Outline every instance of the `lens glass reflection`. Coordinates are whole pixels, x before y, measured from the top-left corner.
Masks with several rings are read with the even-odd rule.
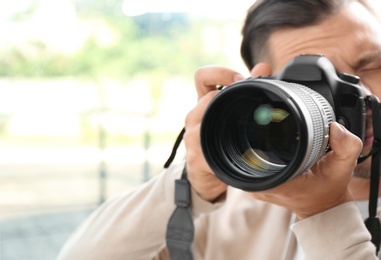
[[[235,105],[229,116],[230,125],[234,131],[230,138],[229,147],[235,147],[233,151],[229,150],[231,155],[235,153],[232,157],[236,164],[247,172],[258,177],[264,177],[280,171],[288,165],[293,159],[298,148],[300,136],[294,115],[295,111],[292,111],[285,101],[283,101],[278,97],[267,95],[263,91],[252,97],[239,97],[240,103]]]

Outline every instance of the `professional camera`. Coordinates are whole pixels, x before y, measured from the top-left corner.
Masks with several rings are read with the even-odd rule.
[[[269,77],[250,78],[223,88],[210,103],[203,117],[201,127],[201,146],[206,160],[218,178],[227,184],[243,190],[252,191],[266,190],[277,186],[303,173],[315,164],[319,158],[329,150],[329,126],[331,122],[337,121],[362,140],[364,139],[366,115],[365,93],[359,85],[359,78],[350,74],[336,73],[335,68],[326,57],[319,55],[301,55],[290,61],[277,76]]]

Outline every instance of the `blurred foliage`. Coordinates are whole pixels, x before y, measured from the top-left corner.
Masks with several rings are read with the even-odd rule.
[[[221,51],[206,51],[204,38],[206,25],[213,26],[212,21],[182,13],[149,13],[132,17],[123,14],[123,0],[66,0],[74,3],[77,18],[92,30],[98,29],[112,37],[111,41],[102,42],[96,32],[90,34],[86,41],[76,51],[69,54],[55,50],[42,40],[35,39],[11,47],[7,49],[0,49],[0,77],[31,78],[81,77],[89,80],[96,85],[99,98],[99,107],[106,110],[109,106],[106,92],[108,79],[126,82],[141,77],[149,87],[152,104],[152,110],[143,115],[149,120],[153,119],[160,111],[160,107],[162,100],[164,82],[170,77],[179,75],[191,78],[196,68],[202,65],[213,63],[226,63],[225,57]],[[95,119],[92,115],[81,115],[81,135],[61,137],[33,134],[26,136],[7,134],[7,125],[11,118],[6,115],[0,116],[0,128],[1,142],[17,143],[39,145],[57,144],[64,146],[78,143],[87,144],[94,144],[94,138],[99,138],[99,127],[107,127],[104,122],[94,126]],[[12,23],[28,23],[44,0],[31,0],[31,5],[12,17]],[[141,144],[141,139],[135,135],[127,135],[123,133],[108,133],[107,141],[108,145],[135,144]],[[172,141],[174,133],[155,133],[152,143],[163,139]],[[95,118],[102,116],[102,112],[97,111]],[[217,45],[216,50],[222,50]],[[53,26],[46,23],[44,26]]]
[[[175,75],[179,74],[192,75],[195,68],[203,64],[218,62],[223,62],[222,55],[210,54],[206,53],[203,47],[202,31],[203,25],[199,19],[192,19],[185,14],[170,14],[154,13],[131,17],[123,15],[122,10],[123,0],[75,0],[76,11],[81,20],[89,23],[93,22],[105,24],[113,34],[114,41],[110,44],[100,44],[96,37],[90,37],[78,52],[71,55],[50,51],[48,46],[38,41],[28,42],[27,46],[17,47],[1,51],[0,68],[0,76],[15,77],[50,77],[65,76],[106,77],[124,79],[143,74],[147,76],[164,75]],[[37,0],[25,12],[15,15],[15,20],[26,19],[36,8]]]

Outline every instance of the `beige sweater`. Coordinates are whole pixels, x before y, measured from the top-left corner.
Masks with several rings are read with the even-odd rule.
[[[354,202],[345,204],[309,218],[299,221],[291,226],[292,232],[291,239],[287,239],[289,232],[291,213],[283,208],[255,200],[243,191],[229,187],[225,203],[211,204],[200,199],[196,194],[192,191],[192,210],[196,229],[195,234],[194,251],[195,259],[216,260],[282,260],[282,254],[288,255],[286,259],[293,259],[295,255],[296,243],[295,236],[303,249],[306,259],[358,260],[377,259],[374,255],[375,248],[370,241],[370,236],[364,225],[359,212]],[[165,235],[167,222],[174,209],[174,182],[181,174],[183,163],[171,167],[153,179],[132,192],[126,193],[100,206],[74,233],[61,250],[57,260],[101,260],[131,260],[168,259],[165,249]]]

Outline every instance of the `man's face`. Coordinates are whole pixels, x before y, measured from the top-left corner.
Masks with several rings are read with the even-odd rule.
[[[344,8],[340,13],[330,17],[318,25],[310,26],[298,29],[284,29],[273,33],[269,39],[269,46],[270,62],[273,67],[274,74],[276,74],[293,58],[301,54],[322,54],[330,60],[338,71],[352,74],[360,76],[362,84],[371,92],[381,100],[381,22],[364,7],[360,3],[353,2]],[[363,153],[366,154],[370,151],[373,140],[373,132],[370,121],[368,120],[364,143],[364,149]],[[358,165],[356,170],[356,175],[360,176],[369,175],[369,161]]]

